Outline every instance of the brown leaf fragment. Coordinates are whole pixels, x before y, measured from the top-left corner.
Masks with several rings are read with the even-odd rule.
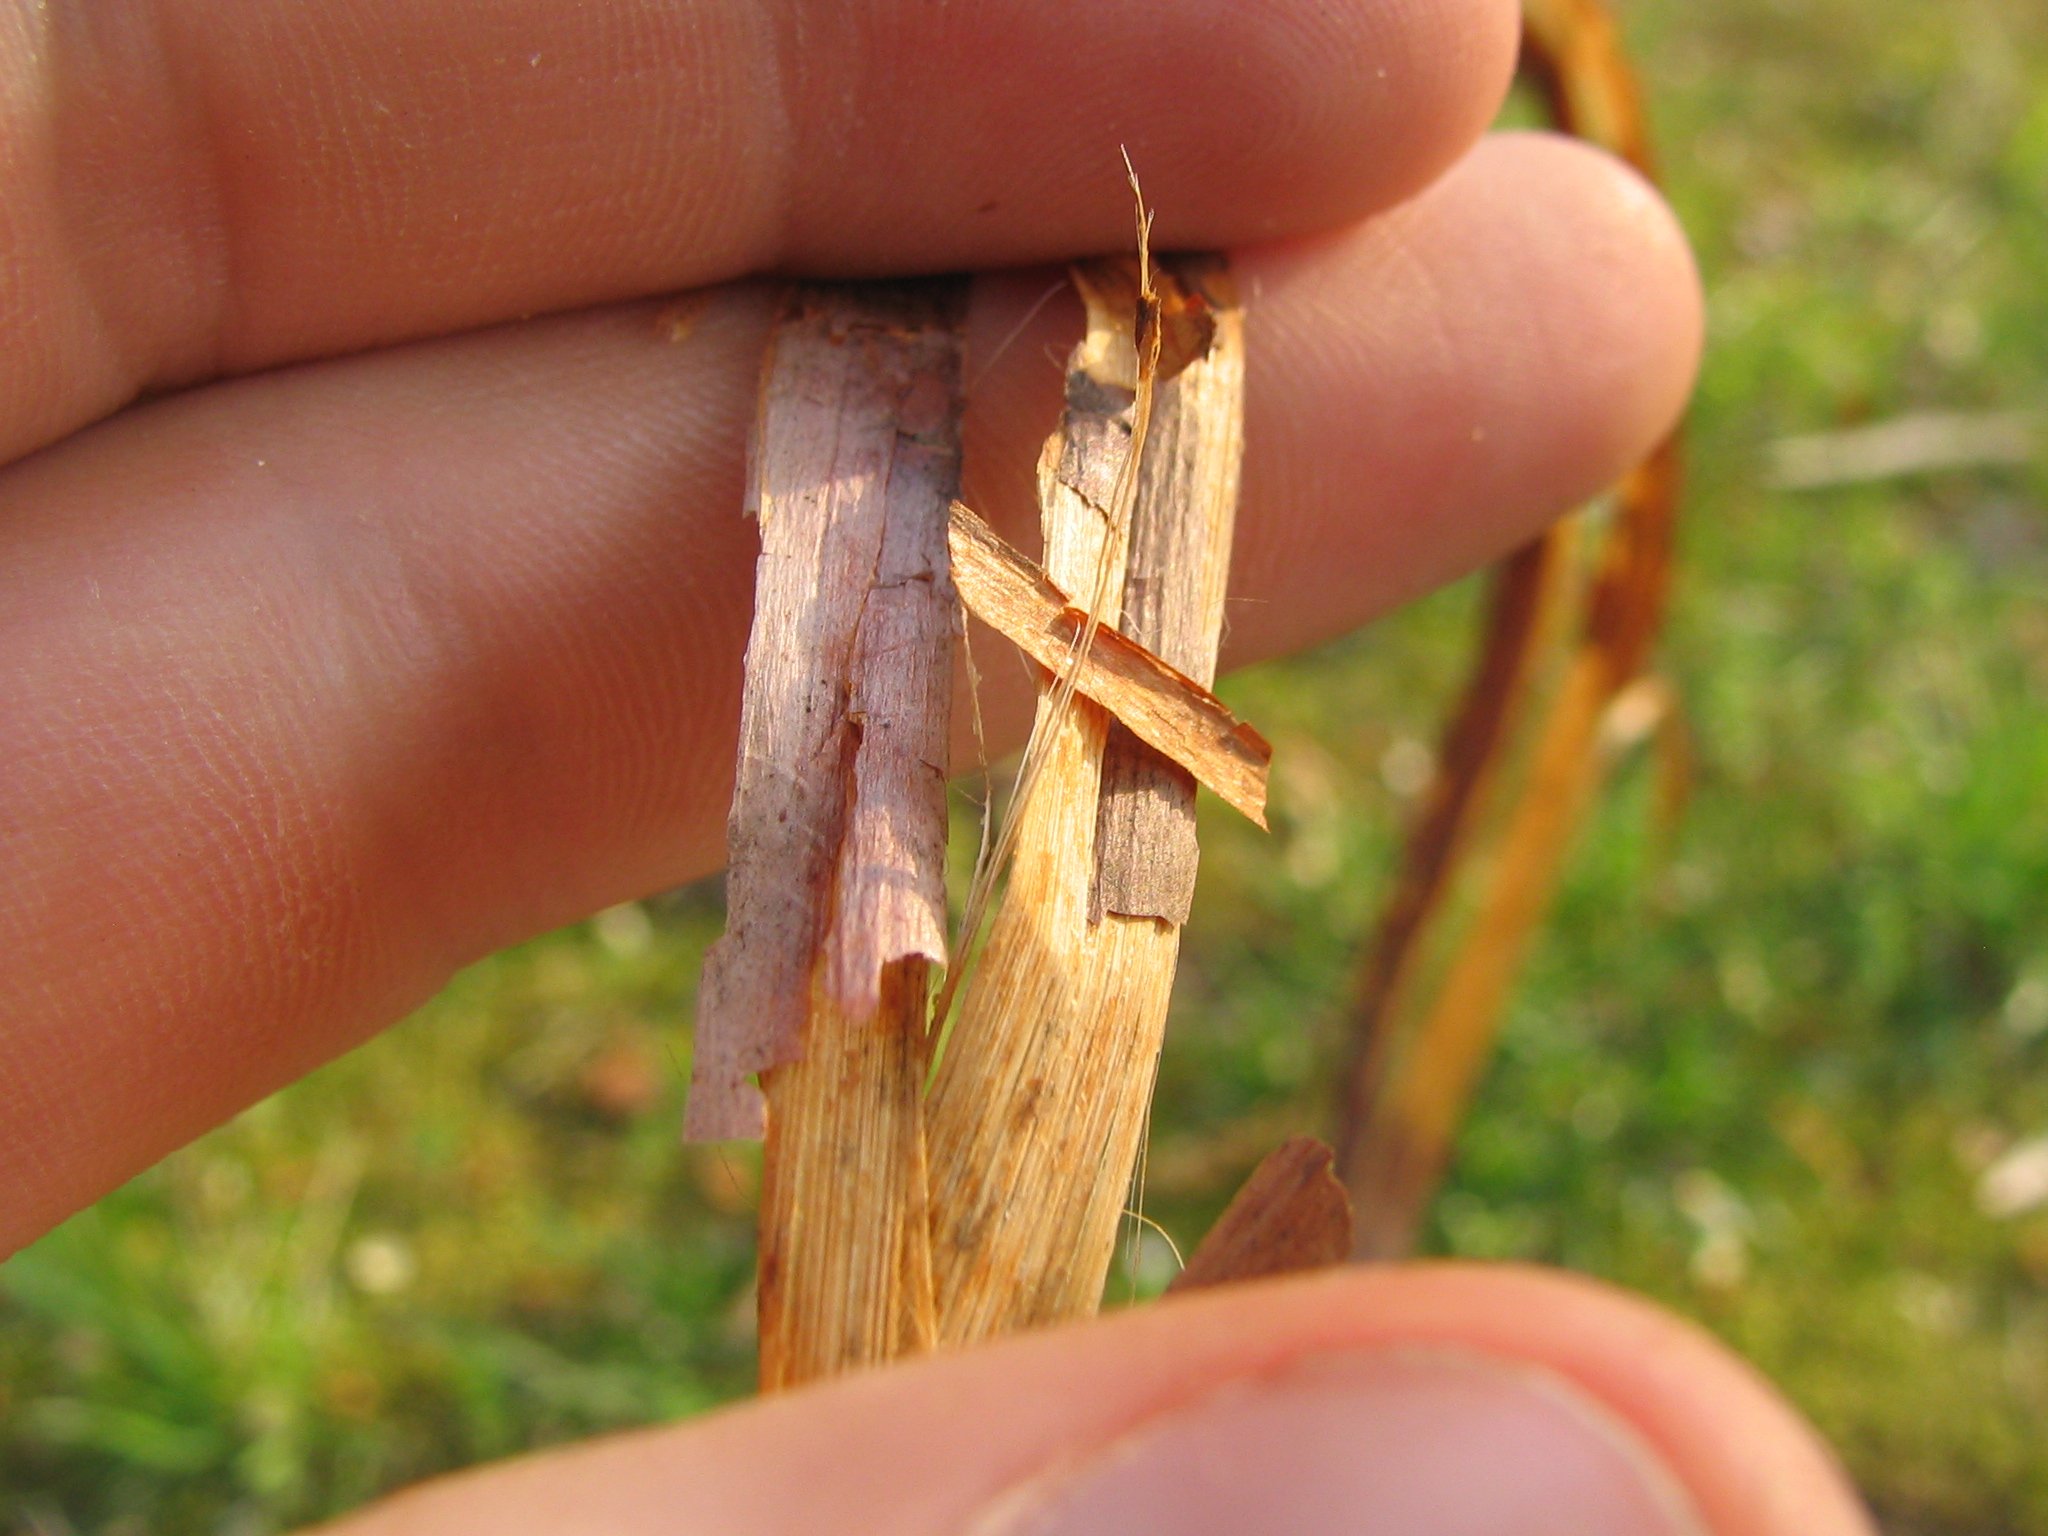
[[[1293,1137],[1263,1159],[1210,1230],[1168,1289],[1174,1292],[1336,1265],[1348,1256],[1352,1242],[1352,1210],[1348,1194],[1333,1172],[1334,1153],[1328,1145],[1313,1137]]]
[[[1103,625],[1077,670],[1076,691],[1109,711],[1139,739],[1173,760],[1262,828],[1271,746],[1252,726],[1238,720],[1213,693],[1119,631]],[[953,504],[950,533],[954,581],[969,612],[1000,633],[1057,676],[1068,668],[1087,617],[1045,573],[1004,541],[968,507]]]
[[[944,963],[941,742],[950,645],[929,645],[955,623],[938,515],[958,485],[958,288],[799,289],[769,349],[750,469],[749,506],[761,529],[729,841],[728,930],[705,958],[685,1136],[714,1139],[762,1134],[762,1098],[748,1077],[799,1055],[821,947],[828,993],[851,1013],[872,1012],[883,965],[909,957]]]

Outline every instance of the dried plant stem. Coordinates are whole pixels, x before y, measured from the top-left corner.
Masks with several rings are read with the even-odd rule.
[[[779,1388],[930,1345],[933,1327],[921,1122],[928,967],[945,962],[945,755],[957,602],[949,581],[945,526],[959,474],[961,288],[952,285],[800,288],[777,327],[764,371],[749,500],[763,532],[742,707],[740,756],[729,830],[728,929],[705,963],[687,1130],[704,1138],[765,1132],[760,1274],[761,1384]]]
[[[1356,1257],[1396,1259],[1409,1251],[1450,1155],[1455,1133],[1491,1049],[1514,975],[1548,906],[1576,828],[1605,770],[1601,734],[1619,700],[1642,677],[1665,609],[1679,474],[1678,440],[1674,435],[1624,482],[1605,528],[1579,517],[1565,520],[1503,571],[1483,652],[1420,819],[1411,831],[1395,893],[1363,974],[1338,1145],[1340,1165],[1357,1207]],[[1654,173],[1638,91],[1604,0],[1525,0],[1524,71],[1543,93],[1556,122]],[[1597,572],[1590,582],[1575,581],[1576,543],[1598,541]],[[1470,922],[1458,923],[1453,889],[1475,889]],[[1499,822],[1497,837],[1474,835],[1482,818]]]
[[[873,1014],[846,1013],[821,992],[815,999],[802,1059],[764,1074],[768,1121],[759,1227],[760,1387],[773,1390],[929,1349],[935,1343],[921,1101],[926,1059],[927,966],[911,959],[883,972],[880,1005]]]
[[[941,1342],[956,1343],[1091,1313],[1098,1306],[1145,1123],[1195,860],[1191,778],[1056,679],[1043,688],[1032,749],[1039,754],[1036,786],[1016,824],[1010,881],[938,1069],[927,1111],[931,1177],[932,1256]],[[1067,593],[1120,593],[1125,632],[1200,684],[1213,681],[1241,453],[1242,321],[1220,263],[1192,261],[1175,266],[1177,313],[1203,317],[1200,340],[1160,383],[1129,525],[1110,517],[1136,390],[1129,349],[1135,285],[1128,264],[1081,273],[1091,332],[1069,367],[1066,414],[1039,467],[1048,577]]]
[[[1410,1044],[1427,933],[1437,924],[1510,745],[1531,707],[1541,661],[1565,638],[1556,632],[1575,597],[1570,578],[1573,519],[1524,547],[1495,571],[1479,663],[1441,740],[1437,769],[1421,808],[1406,832],[1394,888],[1367,953],[1343,1080],[1344,1106],[1337,1145],[1338,1164],[1354,1189],[1377,1188],[1380,1175],[1362,1143],[1400,1055]]]
[[[1391,1029],[1394,1004],[1413,1005],[1418,1016],[1405,1045],[1369,1100],[1361,1097],[1345,1143],[1344,1174],[1357,1208],[1355,1257],[1394,1260],[1411,1252],[1423,1217],[1448,1163],[1455,1134],[1494,1044],[1512,982],[1551,903],[1572,839],[1609,765],[1601,737],[1615,703],[1646,664],[1668,580],[1670,532],[1677,491],[1675,446],[1667,442],[1621,486],[1619,516],[1588,596],[1584,630],[1536,729],[1536,742],[1526,772],[1513,787],[1506,820],[1477,895],[1474,915],[1432,996],[1388,994],[1377,1028]]]
[[[1440,992],[1418,1024],[1406,1063],[1362,1125],[1350,1153],[1349,1178],[1375,1194],[1357,1212],[1356,1243],[1360,1258],[1398,1258],[1412,1249],[1418,1223],[1442,1175],[1452,1139],[1493,1043],[1508,990],[1549,903],[1570,839],[1599,779],[1600,763],[1592,744],[1604,695],[1596,657],[1577,657],[1548,723],[1527,783],[1500,844],[1471,934]]]

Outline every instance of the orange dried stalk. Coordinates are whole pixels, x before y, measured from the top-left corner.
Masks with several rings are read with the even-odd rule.
[[[1351,1032],[1340,1165],[1350,1170],[1361,1160],[1354,1142],[1369,1124],[1395,1062],[1395,1021],[1411,1016],[1422,957],[1465,857],[1478,819],[1523,712],[1540,654],[1549,648],[1561,610],[1569,604],[1569,525],[1518,550],[1495,574],[1478,665],[1444,734],[1435,772],[1404,845],[1394,889],[1362,968],[1356,1026]],[[1381,1182],[1375,1175],[1359,1172],[1353,1184]]]
[[[928,1104],[933,1260],[941,1342],[956,1343],[1094,1312],[1099,1302],[1145,1123],[1195,858],[1190,775],[1112,722],[1096,703],[1055,681],[1043,688],[1033,747],[1041,753],[1038,785],[1018,820],[1009,885],[943,1051]],[[1169,317],[1207,313],[1210,322],[1162,326],[1158,355],[1185,367],[1160,381],[1129,523],[1113,515],[1139,396],[1129,343],[1137,284],[1127,262],[1077,272],[1089,310],[1089,335],[1069,365],[1066,414],[1039,465],[1048,577],[1063,591],[1119,593],[1125,633],[1205,688],[1214,676],[1241,452],[1243,367],[1242,320],[1220,262],[1188,259],[1171,267],[1180,302],[1164,306]]]
[[[1493,1043],[1507,993],[1555,888],[1569,844],[1603,772],[1602,726],[1616,700],[1643,673],[1665,609],[1679,477],[1679,449],[1674,435],[1620,486],[1590,586],[1572,582],[1573,542],[1593,532],[1573,517],[1509,561],[1496,579],[1483,654],[1445,737],[1439,768],[1408,839],[1393,896],[1363,970],[1338,1141],[1340,1166],[1358,1208],[1357,1256],[1389,1259],[1409,1252]],[[1524,65],[1561,125],[1623,156],[1647,175],[1653,169],[1639,95],[1612,21],[1598,0],[1526,0]],[[1473,831],[1483,806],[1499,793],[1509,796],[1505,819],[1471,923],[1459,936],[1432,994],[1420,996],[1424,955],[1445,950],[1449,895],[1472,858]],[[1569,659],[1539,724],[1524,726],[1546,653],[1568,635]],[[1516,741],[1536,743],[1517,783],[1497,783]]]

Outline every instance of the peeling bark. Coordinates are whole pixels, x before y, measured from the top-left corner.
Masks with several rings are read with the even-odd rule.
[[[959,300],[916,288],[812,289],[801,290],[771,344],[750,471],[749,510],[762,527],[729,841],[728,930],[708,954],[700,990],[686,1135],[697,1140],[761,1135],[762,1101],[749,1076],[798,1058],[811,1005],[813,960],[830,935],[827,985],[842,1008],[873,1008],[884,964],[912,956],[944,964],[943,762],[951,640],[956,623],[945,545],[945,510],[958,485]]]
[[[780,1388],[930,1346],[934,1335],[922,1119],[928,969],[945,961],[945,749],[958,605],[949,578],[945,517],[959,480],[959,286],[802,288],[778,326],[764,372],[748,499],[762,530],[731,822],[727,931],[706,958],[686,1133],[705,1138],[766,1133],[759,1261],[762,1386]]]

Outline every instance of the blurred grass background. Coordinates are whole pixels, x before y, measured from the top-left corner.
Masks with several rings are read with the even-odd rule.
[[[1435,1251],[1566,1264],[1640,1289],[1704,1323],[1776,1379],[1834,1440],[1890,1533],[2048,1533],[2048,564],[2048,10],[2007,0],[1728,0],[1709,8],[1642,0],[1625,7],[1674,197],[1697,242],[1711,292],[1712,346],[1693,421],[1692,483],[1668,667],[1683,689],[1699,753],[1694,803],[1668,850],[1652,825],[1649,769],[1627,767],[1583,840],[1428,1236]],[[415,1020],[163,1164],[0,1269],[0,1521],[41,1536],[273,1532],[437,1469],[716,1404],[750,1385],[753,1164],[676,1143],[691,989],[720,908],[701,888],[613,912],[480,965]],[[1228,691],[1278,746],[1276,836],[1208,818],[1204,875],[1159,1096],[1146,1211],[1187,1244],[1258,1155],[1289,1130],[1322,1126],[1353,960],[1471,638],[1471,584],[1319,654],[1239,678]],[[1927,410],[2034,413],[2033,459],[1798,491],[1773,486],[1773,443]],[[1164,1245],[1141,1245],[1132,1288],[1163,1280]]]

